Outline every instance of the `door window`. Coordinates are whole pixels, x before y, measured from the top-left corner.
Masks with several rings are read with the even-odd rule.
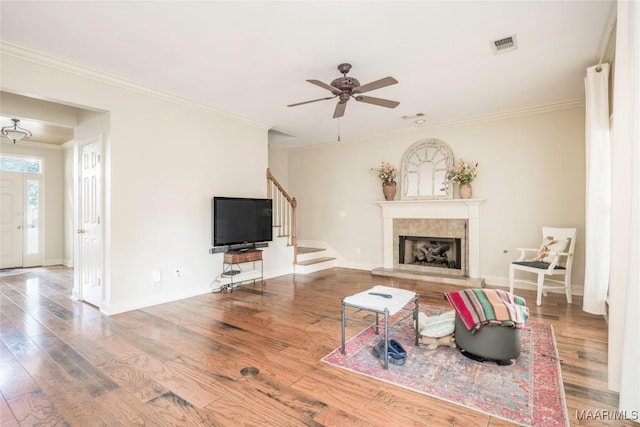
[[[26,238],[26,254],[30,255],[39,253],[40,244],[39,239],[40,234],[39,217],[40,182],[37,180],[28,179],[26,182],[27,197],[25,222],[27,235]]]
[[[0,155],[0,171],[15,172],[38,173],[42,173],[42,159],[14,156]]]

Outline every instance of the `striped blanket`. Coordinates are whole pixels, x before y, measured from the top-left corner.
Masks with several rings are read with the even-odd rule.
[[[503,290],[485,289],[467,289],[459,291],[445,293],[445,297],[449,302],[470,333],[473,334],[482,326],[491,324],[495,325],[508,326],[522,329],[529,315],[529,311],[525,304],[525,300],[521,297],[513,295]]]

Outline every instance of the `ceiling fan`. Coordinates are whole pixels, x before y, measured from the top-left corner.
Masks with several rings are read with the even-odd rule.
[[[398,106],[399,102],[386,99],[360,95],[360,94],[388,86],[398,83],[398,81],[392,77],[387,77],[362,85],[354,78],[345,76],[351,70],[351,64],[347,63],[342,63],[337,68],[344,75],[333,80],[330,85],[324,83],[318,80],[308,79],[306,81],[330,91],[334,95],[332,96],[288,105],[288,107],[292,107],[315,102],[337,98],[338,96],[339,100],[334,112],[333,118],[338,118],[344,115],[347,101],[352,97],[357,101],[382,106],[389,108],[394,108]]]

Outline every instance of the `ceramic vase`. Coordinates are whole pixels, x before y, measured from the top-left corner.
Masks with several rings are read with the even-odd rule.
[[[393,184],[383,184],[383,193],[386,201],[390,201],[394,200],[396,192],[396,183],[391,183]]]
[[[472,188],[471,184],[461,184],[459,187],[459,194],[461,199],[471,199],[472,197]]]

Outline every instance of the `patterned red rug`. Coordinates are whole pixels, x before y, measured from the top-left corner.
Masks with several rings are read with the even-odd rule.
[[[388,370],[383,369],[382,362],[373,355],[372,349],[380,338],[371,326],[346,343],[346,356],[338,348],[323,358],[324,362],[481,412],[525,426],[568,426],[569,424],[559,360],[552,326],[529,321],[522,331],[521,354],[512,366],[500,366],[475,362],[462,355],[458,349],[440,346],[435,350],[428,350],[423,344],[416,348],[413,344],[415,335],[409,318],[398,325],[390,327],[389,336],[400,342],[407,352],[407,359],[404,365],[390,365]],[[443,310],[434,307],[422,306],[419,310],[430,316],[438,314]]]

